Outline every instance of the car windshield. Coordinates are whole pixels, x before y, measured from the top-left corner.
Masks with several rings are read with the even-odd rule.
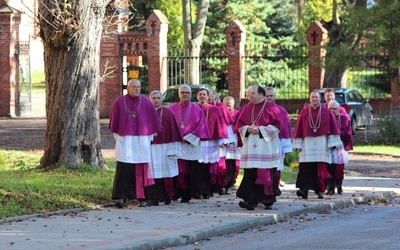
[[[335,93],[335,99],[339,104],[343,104],[344,102],[344,94],[342,93]],[[325,103],[326,101],[324,97],[324,93],[321,93],[321,103]]]
[[[163,102],[170,103],[180,102],[179,101],[179,97],[178,93],[179,89],[177,88],[175,89],[168,89],[164,94],[164,98]],[[192,89],[191,100],[191,102],[197,102],[197,98],[196,93],[197,93],[197,89],[195,90]]]

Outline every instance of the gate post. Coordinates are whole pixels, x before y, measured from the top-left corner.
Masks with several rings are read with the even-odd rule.
[[[392,110],[395,110],[400,113],[400,68],[399,66],[397,77],[397,82],[394,78],[391,82],[391,97],[392,95],[391,102],[391,106]],[[400,53],[400,47],[399,49],[399,55]]]
[[[100,49],[100,71],[103,76],[107,75],[99,84],[99,100],[100,118],[109,118],[113,104],[116,99],[122,95],[123,91],[121,87],[123,79],[122,78],[122,58],[119,52],[119,43],[118,37],[121,31],[117,24],[120,24],[119,18],[118,16],[109,22],[115,24],[110,26],[108,32],[109,34],[101,40]],[[111,16],[112,14],[108,15]]]
[[[323,87],[324,76],[325,70],[322,66],[323,61],[325,58],[325,49],[321,46],[325,45],[325,41],[327,37],[328,31],[324,28],[320,22],[314,21],[310,26],[306,32],[306,39],[309,47],[308,51],[309,69],[309,92]]]
[[[239,107],[241,99],[245,97],[245,60],[244,62],[246,35],[247,31],[240,21],[234,19],[229,25],[226,31],[227,50],[228,64],[228,95],[232,96],[235,100],[236,108]]]
[[[17,59],[17,53],[16,49],[19,41],[19,27],[21,20],[21,13],[5,4],[1,6],[2,11],[0,11],[0,55],[1,53],[0,62],[1,67],[0,78],[0,117],[10,117],[16,115],[17,103],[19,70]]]
[[[159,90],[163,93],[167,88],[167,62],[163,60],[168,56],[167,46],[168,20],[166,16],[159,10],[153,10],[153,12],[147,20],[146,22],[147,44],[148,75],[148,89],[149,93],[155,90]]]

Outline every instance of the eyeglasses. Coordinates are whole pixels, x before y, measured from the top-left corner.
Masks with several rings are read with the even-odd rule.
[[[339,108],[328,108],[331,110],[337,110]]]
[[[179,92],[182,94],[190,94],[192,92]]]

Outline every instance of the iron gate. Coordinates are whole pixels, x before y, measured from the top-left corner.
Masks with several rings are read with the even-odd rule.
[[[17,86],[18,93],[16,103],[17,108],[16,113],[17,116],[22,116],[26,114],[30,114],[32,111],[32,85],[31,78],[30,55],[30,41],[19,41],[16,51],[19,69],[19,76]]]

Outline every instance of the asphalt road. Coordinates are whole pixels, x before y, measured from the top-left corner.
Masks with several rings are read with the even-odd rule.
[[[358,205],[338,210],[324,211],[317,214],[307,214],[291,218],[288,221],[282,222],[245,231],[241,233],[212,238],[189,245],[169,249],[185,250],[228,249],[242,250],[249,249],[319,249],[400,249],[399,233],[400,219],[399,215],[400,209],[400,198],[398,197],[378,204]]]

